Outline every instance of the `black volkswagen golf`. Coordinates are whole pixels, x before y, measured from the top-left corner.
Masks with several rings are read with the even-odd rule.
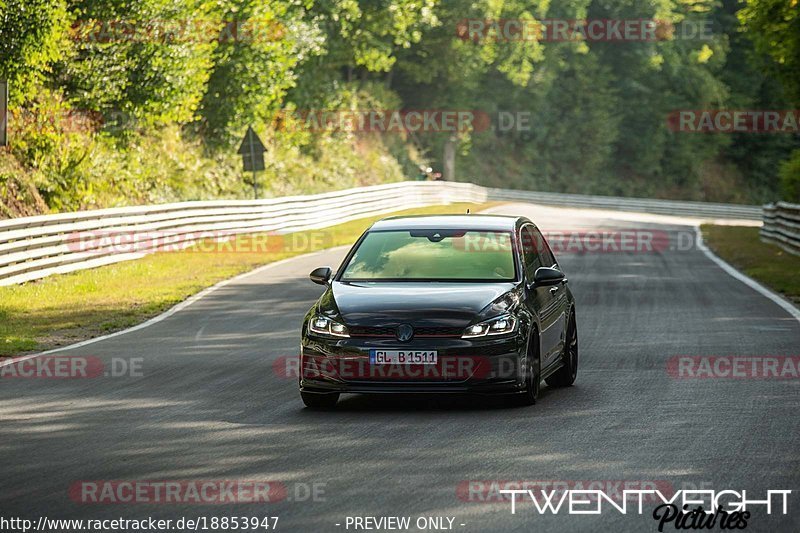
[[[490,215],[448,215],[387,218],[376,223],[359,238],[335,274],[326,266],[312,271],[311,280],[327,288],[303,320],[300,362],[300,394],[306,406],[319,409],[333,408],[341,393],[466,393],[508,395],[523,404],[535,404],[542,380],[555,387],[570,386],[577,378],[578,344],[574,301],[565,277],[542,234],[528,218]]]

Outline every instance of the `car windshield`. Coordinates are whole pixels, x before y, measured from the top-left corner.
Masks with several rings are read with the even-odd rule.
[[[360,243],[354,254],[343,270],[340,281],[457,281],[494,282],[513,281],[517,276],[510,232],[493,231],[449,230],[411,230],[373,231],[368,233]]]

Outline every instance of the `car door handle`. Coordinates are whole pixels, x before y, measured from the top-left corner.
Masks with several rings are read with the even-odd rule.
[[[554,286],[549,289],[549,290],[551,294],[555,294],[559,289],[559,287],[558,286]]]

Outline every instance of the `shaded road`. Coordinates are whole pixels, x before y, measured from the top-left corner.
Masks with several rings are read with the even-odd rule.
[[[800,489],[799,379],[675,379],[666,370],[671,356],[799,355],[799,323],[777,305],[728,275],[697,249],[677,251],[679,235],[691,235],[691,228],[669,219],[516,204],[494,210],[529,216],[545,230],[636,228],[669,232],[671,246],[659,252],[557,253],[576,296],[582,359],[576,386],[561,390],[543,389],[539,403],[533,408],[509,408],[498,402],[450,397],[381,398],[344,396],[334,413],[313,413],[302,408],[294,378],[284,376],[284,358],[297,355],[300,320],[322,289],[306,280],[312,267],[338,264],[344,249],[300,257],[230,283],[167,319],[144,329],[63,353],[99,357],[109,367],[113,358],[141,362],[141,375],[68,380],[0,379],[0,507],[3,516],[66,518],[218,516],[280,516],[278,531],[343,531],[346,516],[451,516],[457,531],[656,531],[656,522],[648,515],[624,515],[608,510],[600,516],[539,516],[528,503],[511,516],[508,502],[481,503],[456,490],[467,480],[619,480],[663,482],[674,488],[744,489],[761,497],[766,489]],[[188,504],[91,505],[75,503],[68,495],[69,486],[81,480],[211,480],[278,480],[288,489],[287,500],[272,503],[207,506]],[[790,498],[789,515],[755,513],[748,531],[800,530],[800,498]],[[325,494],[305,500],[305,488],[314,485]]]

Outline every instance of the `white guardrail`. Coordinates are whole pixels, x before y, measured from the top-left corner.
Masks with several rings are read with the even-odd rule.
[[[751,206],[576,195],[487,188],[467,183],[443,182],[401,182],[313,195],[247,201],[243,200],[205,201],[107,209],[20,218],[0,221],[0,286],[17,284],[58,274],[140,258],[163,247],[165,239],[184,247],[211,236],[224,240],[235,234],[272,233],[282,234],[331,226],[359,218],[387,213],[401,209],[457,202],[479,203],[494,200],[519,201],[563,206],[599,208],[709,218],[761,219],[761,207]],[[131,252],[121,252],[119,237],[124,239],[130,245]]]
[[[783,202],[763,206],[763,225],[760,231],[761,241],[776,244],[786,251],[795,255],[800,255],[800,205]]]

